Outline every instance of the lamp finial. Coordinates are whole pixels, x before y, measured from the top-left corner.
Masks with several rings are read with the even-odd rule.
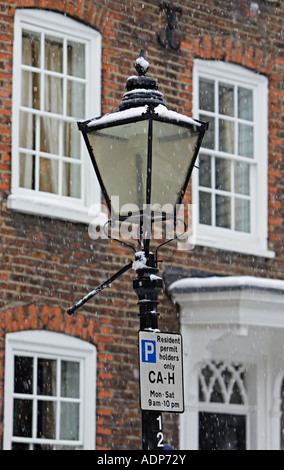
[[[119,106],[119,110],[123,110],[146,105],[153,107],[160,105],[160,104],[166,106],[163,94],[158,91],[158,81],[156,78],[145,76],[149,68],[149,62],[146,57],[144,49],[140,50],[140,55],[135,62],[135,66],[138,76],[134,75],[130,76],[127,80],[126,85],[127,92],[125,93]]]
[[[140,56],[136,59],[135,66],[137,72],[139,76],[145,76],[149,68],[149,62],[146,57],[144,49],[142,49],[140,53]]]

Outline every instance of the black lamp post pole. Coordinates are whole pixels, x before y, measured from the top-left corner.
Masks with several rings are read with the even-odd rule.
[[[136,269],[137,277],[133,282],[133,288],[138,297],[139,301],[138,300],[140,323],[140,330],[149,331],[158,329],[158,316],[157,307],[158,303],[157,299],[159,294],[163,287],[163,283],[162,279],[156,276],[158,272],[157,264],[154,255],[143,251],[136,254],[136,261],[142,265]],[[161,413],[156,411],[148,411],[142,410],[142,450],[163,450],[162,416]]]

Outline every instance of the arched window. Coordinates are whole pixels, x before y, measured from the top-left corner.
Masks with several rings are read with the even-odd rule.
[[[245,383],[245,368],[240,364],[228,364],[221,362],[208,361],[201,365],[198,380],[199,378],[199,450],[242,450],[246,449],[246,406],[248,402],[247,397]]]
[[[61,334],[43,331],[27,331],[6,334],[5,369],[4,449],[11,450],[32,450],[95,449],[95,444],[96,348],[92,345],[81,340]]]

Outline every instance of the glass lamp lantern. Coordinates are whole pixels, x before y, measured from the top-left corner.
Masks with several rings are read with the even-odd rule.
[[[164,219],[169,216],[175,217],[176,209],[181,203],[184,195],[208,124],[169,110],[166,105],[162,93],[158,91],[158,83],[156,79],[146,76],[149,64],[142,50],[140,56],[136,61],[136,69],[139,75],[129,77],[126,85],[127,91],[124,95],[118,111],[77,124],[83,135],[98,179],[112,219],[123,221],[129,217],[141,217],[146,210],[154,221],[158,217]]]

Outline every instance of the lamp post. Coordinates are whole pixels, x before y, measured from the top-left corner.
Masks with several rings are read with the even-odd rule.
[[[186,190],[198,153],[207,124],[167,109],[163,95],[158,89],[157,79],[146,76],[149,64],[143,50],[136,62],[136,70],[139,75],[129,77],[126,86],[127,90],[116,112],[83,122],[78,122],[78,128],[82,133],[95,171],[113,222],[127,220],[131,212],[131,220],[138,224],[140,249],[135,255],[135,261],[124,268],[68,310],[70,315],[124,272],[132,267],[136,270],[137,277],[133,282],[133,288],[138,297],[140,324],[140,331],[153,331],[158,330],[157,298],[163,286],[163,281],[158,276],[157,256],[150,251],[150,241],[153,221],[171,218],[176,221],[177,212]],[[142,410],[142,442],[143,450],[152,450],[161,449],[162,421],[160,412]]]

